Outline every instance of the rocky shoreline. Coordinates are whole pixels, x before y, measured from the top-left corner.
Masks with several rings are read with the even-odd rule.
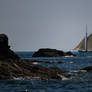
[[[62,80],[64,78],[71,78],[71,76],[63,71],[63,70],[58,69],[60,68],[49,67],[51,68],[44,67],[37,65],[32,64],[32,63],[31,61],[21,60],[14,60],[8,59],[6,60],[0,60],[0,79],[6,79],[21,78],[19,77],[26,79],[38,78],[42,80],[51,80],[49,79],[54,80]]]
[[[17,55],[11,50],[9,45],[8,44],[8,37],[4,34],[0,34],[0,79],[18,79],[16,78],[29,79],[38,78],[42,80],[61,80],[69,78],[71,78],[71,76],[70,75],[66,73],[62,70],[58,68],[51,67],[49,68],[38,65],[33,64],[37,62],[42,63],[42,61],[35,61],[21,60],[18,55]],[[47,61],[45,62],[43,63],[51,63]],[[56,62],[50,62],[52,63],[56,63]],[[61,63],[62,62],[58,62],[57,63]]]
[[[63,63],[62,61],[54,62],[56,61],[51,62],[47,61],[43,61],[31,60],[21,60],[18,55],[17,55],[11,50],[9,45],[8,44],[8,37],[4,34],[0,34],[0,80],[11,79],[33,79],[48,80],[59,80],[72,79],[72,76],[66,72],[65,72],[61,69],[53,67],[44,67],[38,64],[59,64]],[[76,56],[76,55],[70,52],[66,52],[66,53],[62,51],[60,51],[53,49],[41,49],[37,51],[33,56],[34,57],[55,57],[70,56]],[[86,67],[82,69],[78,70],[78,72],[92,72],[92,66],[87,66],[89,67]]]

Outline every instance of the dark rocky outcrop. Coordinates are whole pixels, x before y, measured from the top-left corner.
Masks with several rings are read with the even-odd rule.
[[[69,51],[65,53],[65,56],[76,56],[76,55]]]
[[[22,60],[11,50],[9,45],[8,44],[8,37],[4,34],[0,34],[0,79],[15,79],[19,78],[28,79],[36,78],[46,80],[51,79],[56,80],[60,80],[68,78],[71,78],[71,76],[63,71],[64,70],[61,70],[57,68],[50,68],[37,65],[34,65],[33,62],[37,62],[37,61]],[[56,51],[55,49],[54,53],[55,52],[54,54],[52,53],[51,56],[54,55],[55,53],[57,57],[60,54],[61,55],[65,54],[61,51]],[[54,52],[52,51],[54,50],[49,50],[52,52]],[[45,63],[50,63],[46,61]],[[40,61],[38,62],[40,63],[42,62]],[[45,57],[44,53],[43,54]],[[51,62],[54,63],[56,62]],[[47,49],[46,51],[48,51]],[[59,63],[61,63],[60,61]]]
[[[9,45],[8,44],[8,37],[4,34],[0,34],[0,59],[10,59],[8,58],[13,59],[19,59],[19,57],[11,50]]]
[[[16,78],[14,79],[19,78],[30,79],[35,78],[43,80],[62,80],[68,78],[66,79],[70,78],[72,77],[70,75],[66,73],[62,70],[58,68],[54,68],[54,67],[49,68],[37,65],[34,65],[30,62],[32,61],[20,60],[6,59],[8,60],[0,60],[0,79],[12,79]]]
[[[79,72],[92,72],[92,66],[89,66],[84,68],[79,70]]]
[[[46,48],[47,49],[40,49],[36,52],[34,53],[32,57],[56,57],[69,56],[77,56],[71,52],[66,52],[66,53],[62,51],[59,50]]]

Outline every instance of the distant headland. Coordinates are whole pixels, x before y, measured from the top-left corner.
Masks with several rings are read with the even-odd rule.
[[[66,52],[54,49],[47,48],[44,48],[40,49],[36,52],[34,53],[32,57],[57,57],[70,56],[76,56],[76,55],[69,51],[70,52]]]

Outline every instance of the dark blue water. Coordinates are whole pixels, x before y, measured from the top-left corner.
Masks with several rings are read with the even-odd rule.
[[[1,80],[0,83],[0,92],[92,92],[92,73],[84,72],[83,73],[77,72],[76,71],[82,68],[92,65],[92,52],[83,53],[75,52],[77,55],[76,57],[61,57],[53,58],[55,57],[51,58],[45,57],[46,58],[40,57],[42,58],[32,58],[32,56],[34,52],[15,52],[23,59],[35,60],[44,61],[42,62],[47,61],[52,62],[52,61],[56,62],[59,61],[63,63],[57,64],[40,64],[40,65],[48,67],[57,67],[63,70],[72,75],[72,79],[63,80],[59,81],[53,80]]]

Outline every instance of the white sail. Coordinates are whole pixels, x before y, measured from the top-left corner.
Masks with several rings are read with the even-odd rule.
[[[87,23],[86,25],[86,29],[85,40],[85,51],[87,51]]]
[[[88,37],[87,31],[88,29],[86,24],[86,33],[84,38],[76,47],[75,49],[74,47],[74,50],[83,51],[92,51],[92,35],[91,33]]]

